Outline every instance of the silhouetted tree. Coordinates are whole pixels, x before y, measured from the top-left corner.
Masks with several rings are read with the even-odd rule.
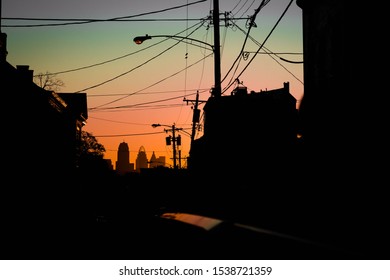
[[[34,81],[37,85],[46,90],[59,91],[60,88],[65,86],[64,82],[56,77],[56,75],[48,72],[44,73],[40,73],[34,76]]]
[[[82,131],[81,135],[80,156],[86,156],[86,155],[99,158],[103,158],[105,151],[106,151],[104,146],[100,143],[97,140],[92,134],[86,131]]]
[[[81,141],[78,154],[78,165],[81,172],[86,176],[93,175],[94,177],[104,175],[109,170],[109,166],[104,158],[105,148],[102,144],[98,142],[96,138],[90,133],[86,131],[82,131],[81,137]]]
[[[111,171],[112,171],[106,160],[104,159],[105,147],[100,143],[97,140],[92,134],[86,131],[82,131],[80,147],[77,155],[78,159],[78,167],[81,176],[87,179],[88,181],[101,180],[107,176],[110,176]]]

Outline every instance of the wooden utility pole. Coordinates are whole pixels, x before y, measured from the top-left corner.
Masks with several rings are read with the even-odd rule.
[[[200,103],[207,102],[204,100],[199,100],[199,91],[197,91],[196,98],[195,100],[191,100],[184,98],[183,102],[184,101],[186,101],[188,106],[188,102],[192,102],[194,104],[193,111],[192,125],[191,138],[191,148],[193,143],[195,135],[196,124],[199,123],[200,115],[200,109],[199,111],[198,106]]]
[[[178,168],[177,161],[177,146],[180,146],[181,144],[181,136],[176,136],[176,131],[181,130],[183,129],[181,128],[176,128],[175,125],[174,123],[171,127],[171,129],[163,129],[167,132],[172,132],[172,136],[169,136],[169,143],[166,144],[169,145],[172,143],[173,149],[173,163],[174,169],[176,169]],[[161,124],[155,124],[151,126],[157,127],[155,126],[161,126]],[[164,125],[162,126],[166,126],[168,125]]]
[[[199,111],[198,107],[199,97],[199,91],[197,91],[195,103],[193,111],[192,129],[191,134],[191,148],[194,140],[195,134],[196,123],[200,122],[199,121]]]
[[[176,129],[174,123],[172,126],[172,138],[173,144],[172,142],[173,148],[173,157],[174,169],[177,169],[177,162],[176,145],[176,140],[175,131]]]
[[[221,71],[220,50],[220,43],[219,14],[219,0],[214,0],[213,3],[213,14],[214,36],[214,88],[212,92],[212,95],[216,97],[220,97],[222,93],[221,84]]]

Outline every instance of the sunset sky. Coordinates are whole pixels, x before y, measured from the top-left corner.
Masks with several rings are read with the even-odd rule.
[[[194,100],[198,91],[200,101],[206,101],[210,96],[210,90],[214,85],[214,57],[209,45],[213,45],[213,25],[210,17],[214,1],[184,0],[144,0],[140,1],[110,0],[69,0],[65,1],[53,0],[2,0],[2,10],[1,31],[7,34],[8,62],[14,66],[28,64],[35,74],[51,72],[66,85],[58,92],[86,92],[89,118],[84,130],[93,134],[106,149],[105,158],[111,159],[115,168],[118,147],[121,142],[128,142],[131,163],[135,163],[138,150],[143,146],[149,159],[154,151],[157,157],[165,155],[168,165],[172,165],[172,146],[166,146],[165,137],[172,133],[163,131],[175,126],[184,130],[176,132],[182,136],[181,155],[183,159],[181,166],[186,167],[185,158],[189,155],[192,118],[192,102],[185,103],[184,99]],[[299,62],[303,59],[303,46],[301,9],[291,0],[246,1],[234,0],[224,0],[219,2],[220,18],[221,73],[223,95],[229,95],[236,85],[236,78],[251,91],[282,88],[284,82],[290,82],[290,92],[297,100],[297,107],[303,94],[303,64],[287,62],[283,59]],[[140,45],[134,43],[133,38],[144,34],[187,36],[208,44],[200,45],[194,41],[179,41],[160,37],[149,40]],[[254,16],[258,7],[262,7],[255,19],[247,40],[245,38],[248,31],[248,18]],[[243,47],[248,56],[239,56]],[[195,139],[202,135],[202,130],[198,130]],[[155,122],[164,126],[152,128]],[[199,109],[203,110],[204,102],[199,105]]]

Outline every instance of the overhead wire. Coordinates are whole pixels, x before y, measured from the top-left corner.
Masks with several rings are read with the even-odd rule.
[[[167,39],[159,41],[149,46],[145,47],[144,48],[124,55],[111,59],[100,62],[85,66],[75,68],[61,71],[53,72],[48,72],[47,75],[56,75],[83,70],[90,68],[99,66],[119,60],[127,57],[133,55],[138,54],[149,49],[154,47],[170,39],[168,37]],[[190,27],[188,29],[192,29],[198,25],[200,26],[196,29],[200,28],[203,23],[202,22],[198,22]],[[187,29],[186,30],[180,32],[175,35],[177,35],[187,31]]]
[[[143,63],[127,71],[120,74],[109,79],[99,83],[77,91],[74,93],[78,93],[82,92],[101,86],[105,84],[113,81],[132,72],[137,69],[145,65],[151,61],[157,58],[166,52],[170,50],[174,47],[180,43],[181,42],[178,42],[176,43],[154,56]],[[114,102],[127,97],[123,97],[113,101]]]
[[[198,91],[200,88],[203,80],[205,67],[205,62],[206,60],[204,59],[203,62],[201,70],[200,79],[199,77]],[[206,28],[206,34],[204,36],[206,39],[208,36],[209,32],[209,28]],[[204,58],[207,56],[206,55],[206,50],[202,48],[199,50],[204,50],[203,54],[202,52]],[[204,21],[201,23],[203,24],[206,22]],[[208,39],[204,40],[206,42],[208,41],[206,40]]]
[[[186,89],[172,90],[162,91],[138,92],[138,95],[149,95],[160,94],[178,92],[184,92],[182,91],[189,92],[196,92],[197,90],[200,91],[204,92],[209,90],[209,88],[205,89],[201,89],[197,88],[199,89]],[[128,95],[130,93],[106,93],[104,94],[89,94],[89,97],[95,97],[120,96]]]
[[[135,15],[118,17],[107,19],[94,19],[82,20],[78,19],[71,22],[55,24],[48,24],[26,25],[22,25],[12,26],[2,25],[2,27],[32,27],[53,26],[73,25],[78,24],[86,24],[98,22],[116,21],[126,19],[148,15],[164,12],[185,7],[207,1],[208,0],[199,0],[194,2],[185,4],[155,11],[143,13]],[[31,19],[31,18],[27,20],[54,21],[65,21],[68,19]],[[25,20],[28,18],[1,18],[4,19],[12,19]]]
[[[177,96],[164,99],[160,99],[156,101],[151,101],[139,103],[129,105],[125,105],[112,107],[108,107],[100,108],[100,110],[108,110],[122,108],[130,108],[140,106],[140,105],[151,104],[163,102],[169,101],[177,99],[181,99],[183,98],[181,94],[180,96]],[[189,96],[194,95],[197,93],[192,93],[194,94],[189,94]]]
[[[185,61],[184,80],[184,87],[185,91],[184,92],[184,99],[186,96],[187,81],[188,69],[188,65],[189,45],[188,41],[186,41],[185,48]],[[186,26],[186,33],[185,37],[187,38],[189,37],[188,30],[188,21],[185,22]],[[188,19],[189,14],[188,5],[186,8],[186,16]],[[182,112],[182,110],[180,110],[177,119],[179,119]],[[188,0],[187,0],[187,4],[188,4]],[[181,104],[184,105],[184,103]],[[182,106],[181,108],[183,108]]]
[[[174,76],[185,70],[183,69],[180,70],[174,73],[169,76],[162,79],[140,90],[129,94],[121,98],[116,99],[110,102],[108,102],[102,105],[94,107],[95,108],[90,108],[90,110],[94,110],[103,106],[111,104],[118,101],[136,94],[139,92],[152,87]],[[202,61],[208,57],[212,56],[212,53],[210,54],[204,58],[202,58],[188,66],[189,67],[191,67]]]
[[[290,0],[289,4],[287,6],[267,36],[264,40],[263,42],[256,52],[252,57],[250,60],[241,71],[239,75],[235,78],[233,82],[231,82],[223,89],[222,93],[226,92],[234,83],[234,82],[238,80],[239,78],[246,70],[253,61],[271,35],[275,29],[276,27],[284,16],[294,0]]]
[[[130,70],[115,77],[113,78],[118,78],[146,64],[152,60],[160,56],[167,51],[171,49],[175,46],[181,42],[181,40],[178,42],[154,56],[143,63]],[[212,53],[207,56],[206,57],[201,59],[179,71],[145,88],[141,90],[140,91],[144,90],[153,86],[167,79],[176,75],[189,67],[191,67],[208,57],[212,55]],[[111,101],[102,105],[98,106],[94,108],[93,109],[114,103],[137,93],[139,91],[132,93],[117,99]],[[107,82],[114,80],[112,79],[94,86],[92,87],[95,87]],[[200,26],[191,32],[190,34],[194,33],[195,31],[199,29],[201,25]],[[80,92],[85,91],[86,89],[82,90],[77,92]],[[179,34],[182,32],[178,33]]]
[[[236,70],[237,70],[238,64],[238,63],[241,59],[243,51],[247,42],[250,31],[254,23],[255,19],[257,15],[264,6],[269,3],[270,0],[262,0],[262,1],[257,9],[255,9],[255,13],[250,17],[250,21],[246,37],[245,38],[240,51],[238,55],[233,63],[225,75],[221,80],[222,83],[225,80],[229,74],[233,69],[236,64],[237,64]],[[230,84],[232,83],[233,75],[232,77],[228,84]],[[222,93],[225,91],[227,90],[223,90]]]
[[[60,74],[77,71],[86,69],[112,62],[122,59],[131,55],[136,54],[140,52],[153,47],[169,39],[168,37],[166,40],[160,41],[150,46],[146,47],[141,50],[136,51],[116,58],[97,63],[90,65],[63,71],[53,72],[49,73],[55,75]],[[116,77],[110,79],[98,84],[82,90],[77,91],[77,92],[81,92],[104,84],[114,80],[125,75],[130,72],[134,70],[134,69],[131,70],[126,72],[116,76]],[[202,22],[193,25],[185,30],[188,35],[188,30],[198,26],[191,34],[197,29],[201,27],[204,23]],[[125,97],[130,95],[129,94],[125,94]],[[186,65],[185,69],[189,68]],[[181,33],[185,31],[183,31],[178,33],[177,34]],[[89,108],[92,110],[95,108]],[[133,95],[134,93],[130,94]]]
[[[267,48],[263,45],[262,48],[264,50],[264,54],[266,54],[270,57],[278,64],[289,73],[298,81],[302,84],[304,84],[302,80],[300,79],[290,71],[281,63],[276,59],[272,56],[275,56],[282,60],[287,62],[292,63],[291,61],[284,58],[279,55],[282,54],[297,55],[301,55],[304,53],[295,53],[287,52],[277,53],[273,52]],[[255,39],[250,35],[247,37],[253,41],[253,42],[259,46],[261,46],[261,44]],[[233,22],[238,29],[244,33],[247,33],[243,29],[234,23]],[[255,52],[258,54],[260,54],[259,50]],[[249,53],[251,52],[246,52]]]
[[[253,5],[256,0],[252,0],[252,2],[246,9],[242,14],[241,17],[246,13],[247,13],[247,12]],[[236,12],[236,15],[241,9],[245,8],[244,7],[248,2],[248,0],[245,1],[245,2],[239,10],[239,11]]]
[[[248,0],[245,1],[244,4],[241,5],[241,8],[238,8],[238,5],[243,1],[241,0],[237,2],[235,6],[231,9],[231,13],[235,15],[244,7]],[[239,10],[234,13],[233,12],[237,7],[238,9]]]

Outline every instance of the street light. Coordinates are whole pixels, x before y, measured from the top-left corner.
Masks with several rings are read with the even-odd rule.
[[[167,132],[170,131],[172,132],[172,136],[167,137],[167,145],[171,145],[170,144],[172,141],[173,151],[173,157],[174,169],[177,169],[177,165],[176,160],[177,162],[176,149],[176,145],[180,146],[181,144],[181,137],[180,135],[176,137],[175,135],[175,131],[180,130],[182,130],[182,128],[176,128],[174,123],[172,126],[161,124],[152,124],[151,126],[154,128],[161,126],[170,127],[170,129],[163,129]],[[169,141],[168,143],[168,139],[169,137]]]
[[[168,38],[185,40],[192,41],[204,44],[211,47],[214,54],[214,88],[212,91],[212,95],[216,97],[220,97],[222,92],[221,85],[221,73],[220,50],[220,41],[219,18],[219,0],[213,0],[213,14],[214,36],[214,46],[206,42],[201,41],[196,39],[174,35],[157,35],[151,36],[147,34],[144,36],[137,36],[132,40],[137,44],[142,44],[146,40],[152,39],[154,37],[163,37]]]
[[[181,36],[175,35],[155,35],[151,36],[147,34],[144,36],[138,36],[133,39],[134,42],[139,45],[143,43],[144,41],[149,40],[153,38],[163,38],[176,39],[180,39],[180,41],[184,40],[198,42],[198,43],[206,45],[210,47],[210,50],[214,52],[214,47],[212,44],[196,39],[188,37]],[[198,45],[192,44],[199,47],[201,47]]]

